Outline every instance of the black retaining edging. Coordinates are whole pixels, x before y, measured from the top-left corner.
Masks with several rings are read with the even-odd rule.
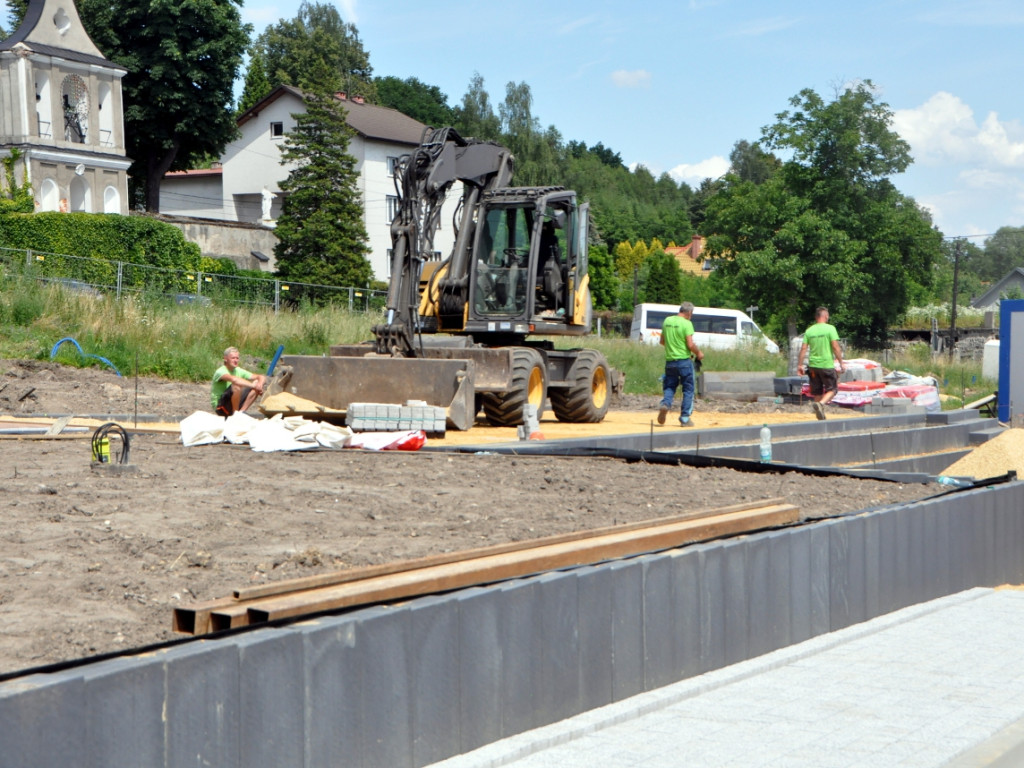
[[[323,765],[418,767],[673,682],[734,663],[921,602],[975,587],[1024,582],[1024,481],[946,494],[919,502],[617,561],[366,609],[105,661],[50,674],[36,674],[0,683],[1,766],[114,765],[306,768]]]

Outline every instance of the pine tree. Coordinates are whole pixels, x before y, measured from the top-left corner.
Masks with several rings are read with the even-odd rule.
[[[260,56],[254,54],[251,58],[246,74],[243,91],[239,100],[237,112],[242,113],[251,108],[269,94],[272,88],[266,73]]]
[[[330,94],[306,93],[307,112],[293,115],[297,123],[293,132],[286,134],[281,163],[294,162],[299,164],[279,186],[285,195],[275,233],[280,241],[275,248],[278,275],[289,280],[340,286],[364,286],[373,274],[366,256],[369,251],[360,197],[357,187],[356,159],[348,153],[350,137],[343,106]]]

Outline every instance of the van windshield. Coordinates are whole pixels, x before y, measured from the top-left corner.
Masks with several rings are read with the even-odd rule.
[[[728,317],[709,315],[700,315],[695,313],[692,317],[695,332],[704,333],[711,333],[731,335],[737,335],[737,319],[733,317]]]

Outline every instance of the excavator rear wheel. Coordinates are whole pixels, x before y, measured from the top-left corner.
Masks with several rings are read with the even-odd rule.
[[[603,354],[595,350],[581,350],[569,372],[570,385],[564,388],[551,389],[550,396],[552,409],[559,421],[571,423],[596,423],[602,421],[606,414],[610,403],[611,387],[610,370],[606,359]]]
[[[547,379],[545,361],[540,353],[527,347],[516,347],[512,353],[512,388],[506,393],[484,393],[483,398],[483,409],[489,423],[496,426],[512,426],[524,423],[525,417],[525,405],[531,404],[536,406],[538,420],[542,417],[544,403],[547,397]]]

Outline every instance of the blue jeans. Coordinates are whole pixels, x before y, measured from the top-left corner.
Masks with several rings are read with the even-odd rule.
[[[665,373],[663,381],[664,395],[661,405],[667,409],[671,409],[676,390],[681,384],[682,390],[681,417],[688,419],[692,414],[695,384],[695,376],[692,362],[689,358],[667,361],[665,367]]]

